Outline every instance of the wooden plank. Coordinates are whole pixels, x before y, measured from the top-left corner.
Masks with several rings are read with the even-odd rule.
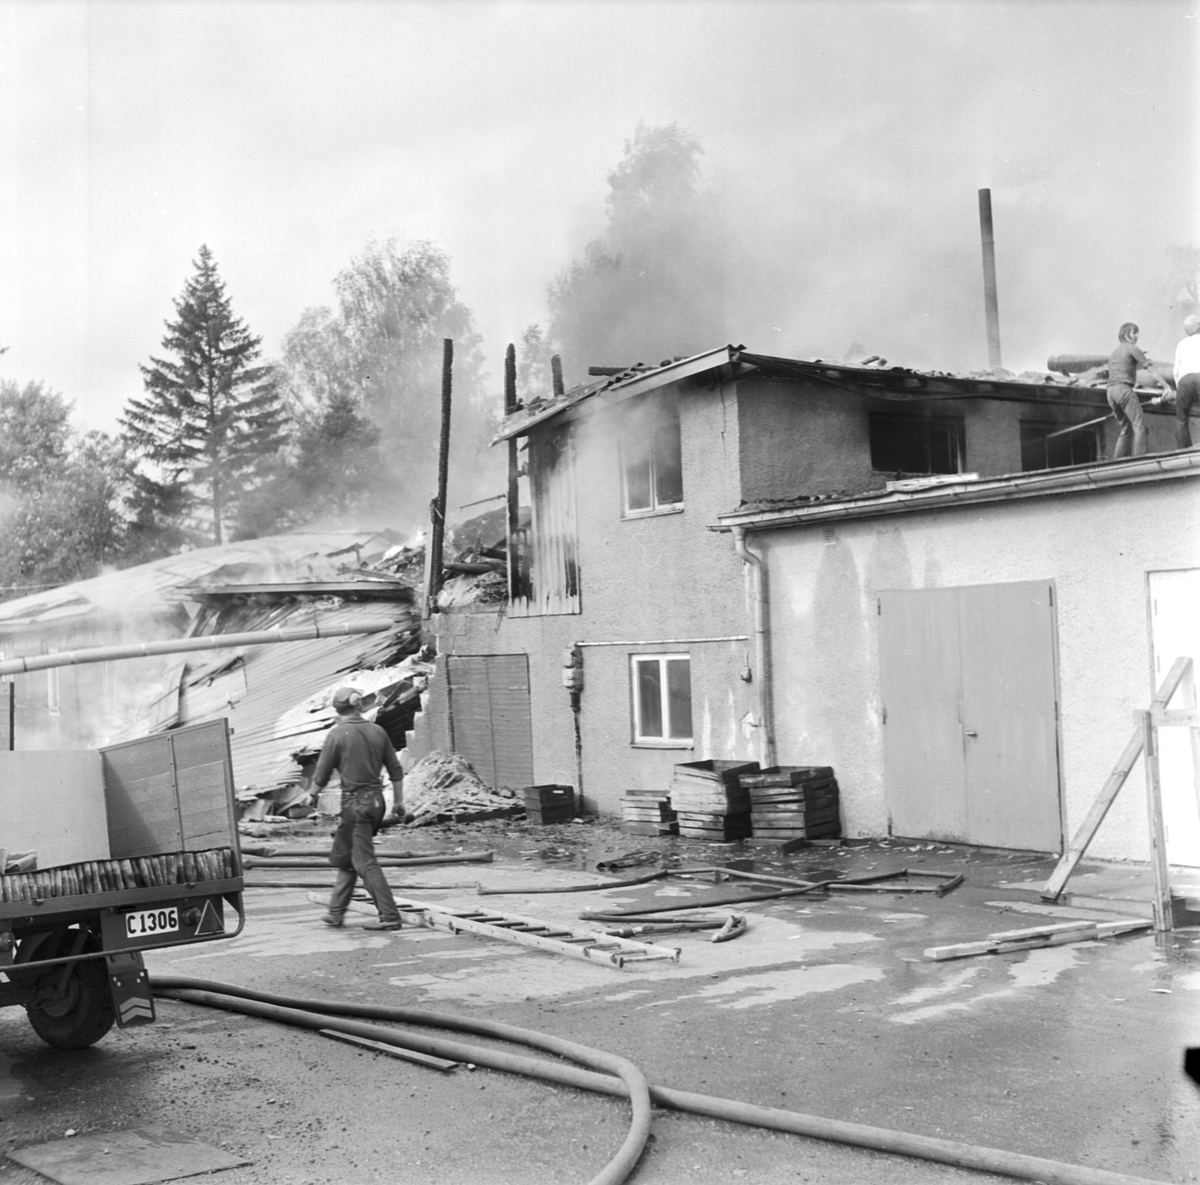
[[[1155,930],[1160,933],[1174,929],[1174,914],[1171,902],[1164,821],[1163,817],[1157,739],[1151,710],[1143,713],[1142,726],[1147,812],[1150,852],[1154,883],[1153,905]]]
[[[1080,827],[1072,839],[1041,894],[1042,899],[1052,901],[1057,899],[1103,821],[1115,798],[1142,752],[1144,741],[1142,727],[1138,725]],[[1151,710],[1164,708],[1192,669],[1192,660],[1188,657],[1180,657],[1174,663],[1152,699]]]
[[[1118,921],[1080,924],[1066,923],[1058,927],[1045,927],[1024,931],[1011,931],[1005,935],[994,935],[984,940],[926,949],[923,953],[928,960],[939,961],[985,954],[1001,954],[1042,947],[1086,941],[1149,929],[1153,923],[1146,921],[1122,920]]]
[[[1134,732],[1101,790],[1040,895],[1045,900],[1056,900],[1097,832],[1117,795],[1142,752],[1143,743],[1142,732],[1139,727]]]

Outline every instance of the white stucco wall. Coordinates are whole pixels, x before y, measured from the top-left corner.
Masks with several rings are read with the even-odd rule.
[[[1078,827],[1133,730],[1133,711],[1148,706],[1152,685],[1146,572],[1200,566],[1200,480],[1184,479],[1034,499],[752,533],[751,540],[766,550],[770,573],[772,647],[779,762],[833,764],[841,787],[844,824],[849,835],[885,835],[888,821],[884,790],[876,594],[881,591],[1052,579],[1056,590],[1061,723],[1061,764],[1067,836]],[[1144,859],[1148,856],[1143,782],[1140,763],[1118,798],[1088,853],[1100,858]]]
[[[619,431],[638,410],[626,403],[595,416],[578,429],[576,444],[577,518],[582,613],[513,619],[498,611],[442,614],[436,622],[441,652],[448,654],[528,653],[536,783],[577,784],[574,724],[562,678],[561,652],[574,644],[750,636],[749,582],[728,535],[711,533],[707,526],[738,503],[738,425],[732,387],[700,388],[680,395],[684,511],[625,519],[621,513]],[[584,648],[584,688],[581,719],[584,799],[590,811],[616,815],[625,789],[668,789],[674,763],[705,759],[757,759],[759,742],[753,685],[742,678],[752,661],[752,642],[693,642],[668,646],[589,645]],[[686,653],[691,657],[694,745],[675,748],[638,747],[632,743],[629,655],[661,652]]]

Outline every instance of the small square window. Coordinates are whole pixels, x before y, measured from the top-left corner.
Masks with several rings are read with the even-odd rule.
[[[633,710],[633,743],[684,746],[692,743],[692,705],[690,681],[690,657],[686,655],[631,655],[631,686]]]
[[[623,510],[626,515],[640,515],[681,507],[683,500],[680,428],[678,415],[671,415],[639,425],[638,431],[627,436],[622,442],[621,455],[623,475]]]
[[[963,420],[955,417],[925,417],[914,415],[893,415],[881,413],[869,415],[868,423],[871,464],[875,471],[918,474],[956,474],[964,471]]]

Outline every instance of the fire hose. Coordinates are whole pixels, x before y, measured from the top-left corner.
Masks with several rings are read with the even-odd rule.
[[[831,1119],[650,1085],[637,1067],[622,1057],[547,1034],[494,1021],[475,1020],[418,1009],[294,997],[189,977],[155,976],[150,984],[155,995],[233,1011],[316,1030],[332,1030],[402,1048],[631,1100],[632,1114],[628,1133],[617,1153],[588,1185],[621,1185],[633,1171],[649,1137],[651,1103],[684,1112],[852,1146],[1053,1185],[1163,1185],[1144,1178],[1006,1151]],[[585,1068],[367,1023],[362,1020],[409,1024],[484,1036],[534,1048],[582,1063]]]

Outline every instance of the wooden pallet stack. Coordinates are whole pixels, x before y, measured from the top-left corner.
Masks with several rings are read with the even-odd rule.
[[[775,766],[739,776],[739,784],[749,797],[754,839],[787,841],[837,837],[841,830],[837,783],[831,766]]]
[[[679,834],[686,837],[721,842],[745,838],[751,835],[751,803],[748,791],[740,787],[738,777],[758,771],[758,763],[722,760],[706,760],[675,765],[670,795],[671,806],[677,814]]]
[[[677,812],[672,807],[669,792],[654,790],[625,790],[621,805],[621,815],[627,831],[642,835],[661,835],[678,834]]]
[[[28,901],[182,883],[186,884],[234,878],[236,865],[232,849],[223,848],[196,852],[187,852],[85,862],[0,877],[0,903]]]

